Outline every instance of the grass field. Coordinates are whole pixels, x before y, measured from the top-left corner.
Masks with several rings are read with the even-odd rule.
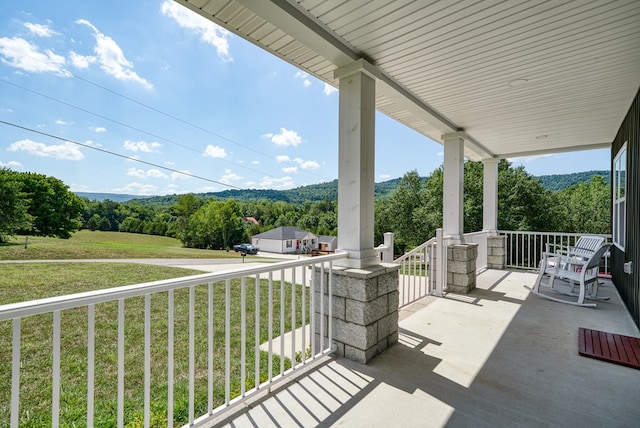
[[[185,275],[199,272],[180,269],[122,263],[86,263],[52,264],[27,263],[2,265],[2,278],[0,282],[0,304]],[[21,330],[21,353],[20,426],[33,427],[50,426],[51,420],[52,314],[23,318]],[[86,423],[87,365],[87,307],[61,311],[61,386],[61,426],[82,426]],[[117,379],[117,301],[96,305],[95,426],[115,427]],[[125,426],[139,427],[143,416],[144,297],[136,297],[125,300]],[[151,409],[156,426],[166,426],[168,342],[168,292],[151,295]],[[174,412],[176,425],[188,422],[188,356],[189,295],[188,288],[175,291],[175,317]],[[207,388],[207,305],[209,285],[195,286],[195,393],[198,415],[206,412]],[[214,308],[214,407],[224,403],[225,301],[225,283],[217,283],[212,285]],[[241,284],[239,280],[231,282],[231,391],[235,396],[240,392],[241,320]],[[0,426],[8,426],[9,418],[11,363],[11,321],[0,322],[0,379],[4,380],[0,386]],[[247,389],[254,387],[255,280],[249,279],[246,284],[246,341]],[[260,281],[260,343],[267,341],[269,302],[267,281]],[[304,289],[287,284],[282,286],[284,293],[285,324],[282,331],[291,330],[291,293],[296,292],[298,303]],[[282,332],[279,322],[281,285],[274,281],[273,294],[274,337]],[[267,353],[261,353],[261,381],[267,380],[269,363]],[[276,355],[271,363],[275,374],[280,373],[280,360]],[[298,327],[302,324],[299,307],[296,316]],[[290,360],[283,361],[285,369],[290,368]]]
[[[126,263],[27,263],[0,263],[0,305],[11,303],[189,275],[203,272],[184,269]],[[183,249],[176,239],[136,234],[80,231],[67,241],[50,238],[30,238],[28,247],[24,250],[24,237],[0,247],[0,260],[114,258],[190,258],[239,257],[233,252]],[[52,333],[53,315],[25,317],[21,324],[20,427],[51,426]],[[86,426],[87,386],[87,307],[61,311],[61,426]],[[116,425],[117,357],[117,332],[118,302],[98,304],[95,309],[95,426],[111,427]],[[132,428],[142,426],[144,402],[143,386],[144,336],[144,297],[136,297],[125,300],[125,426]],[[166,426],[168,342],[168,291],[151,295],[151,400],[152,426]],[[174,413],[177,426],[187,423],[189,386],[188,367],[189,290],[175,290],[175,315]],[[209,285],[195,286],[195,377],[194,390],[197,416],[206,412],[207,382],[207,305]],[[214,307],[214,407],[224,403],[225,328],[224,283],[212,284]],[[11,321],[2,321],[0,328],[0,426],[9,426],[11,365]],[[231,392],[236,395],[240,392],[240,367],[241,285],[239,280],[231,282]],[[304,288],[274,281],[272,305],[274,336],[291,329],[291,294],[296,293],[298,303]],[[255,339],[255,280],[249,279],[246,284],[246,341],[247,389],[253,388],[255,359],[253,344]],[[260,343],[268,339],[268,282],[260,281]],[[269,364],[276,375],[282,366],[277,356],[269,363],[267,354],[260,353],[260,381],[267,380]],[[281,289],[284,296],[285,325],[279,326]],[[300,311],[297,307],[296,326],[302,325]],[[291,363],[286,359],[282,364],[287,369]]]
[[[18,236],[6,243],[0,244],[0,260],[36,260],[59,259],[101,259],[124,258],[240,258],[239,254],[232,251],[218,250],[204,250],[184,248],[179,240],[167,237],[119,232],[106,232],[83,230],[77,232],[69,239],[62,239],[42,237],[28,237],[28,245],[25,249],[26,236]]]

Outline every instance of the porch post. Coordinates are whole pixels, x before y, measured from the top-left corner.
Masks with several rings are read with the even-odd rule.
[[[335,71],[335,77],[339,79],[339,150],[338,185],[338,249],[349,252],[349,258],[339,262],[342,265],[359,268],[380,264],[374,250],[374,232],[375,122],[375,69],[365,60],[359,60]]]
[[[398,282],[400,265],[380,262],[374,249],[374,176],[375,98],[376,70],[372,65],[361,59],[336,70],[334,75],[339,81],[339,142],[338,219],[338,250],[349,252],[349,258],[334,262],[337,266],[331,270],[331,286],[324,289],[325,294],[331,288],[331,311],[324,311],[319,306],[323,299],[316,298],[314,340],[318,343],[332,331],[336,355],[365,363],[398,342],[398,307],[399,303]],[[314,282],[329,284],[329,273],[317,268],[314,272]]]
[[[499,160],[495,158],[491,158],[482,160],[484,169],[483,176],[483,231],[491,233],[497,233],[497,218],[498,196],[498,166]]]
[[[442,135],[444,150],[443,202],[443,230],[445,237],[453,241],[458,242],[462,241],[463,229],[463,190],[464,168],[464,142],[463,133],[454,133]]]

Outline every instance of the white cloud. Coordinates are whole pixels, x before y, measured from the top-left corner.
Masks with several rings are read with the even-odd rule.
[[[171,161],[168,161],[163,164],[170,166],[175,165],[175,162]]]
[[[301,138],[296,131],[292,130],[288,130],[282,127],[279,134],[274,134],[270,137],[272,142],[279,146],[298,146],[302,142]]]
[[[282,170],[285,173],[289,174],[293,173],[297,173],[298,169],[297,165],[292,167],[283,167]]]
[[[224,175],[218,180],[222,183],[226,184],[230,184],[231,182],[240,180],[244,177],[242,177],[234,173],[229,169],[225,170],[225,175]]]
[[[161,10],[162,14],[171,18],[181,27],[192,31],[198,35],[202,41],[215,47],[218,57],[226,62],[233,61],[229,53],[229,40],[231,37],[231,33],[225,29],[171,0],[165,0],[161,6]]]
[[[326,83],[324,83],[324,86],[323,91],[326,96],[330,95],[338,91],[336,88]]]
[[[84,157],[78,146],[70,142],[66,142],[60,145],[47,145],[33,141],[28,139],[24,139],[11,144],[8,150],[13,152],[22,151],[34,155],[44,157],[51,157],[56,159],[73,160],[82,160]]]
[[[148,177],[157,178],[165,178],[168,176],[161,171],[157,169],[150,169],[148,170],[147,170],[146,174]]]
[[[287,176],[279,178],[271,177],[267,176],[262,179],[258,185],[260,188],[279,189],[285,189],[292,188],[295,186],[293,181],[291,177]]]
[[[65,121],[59,119],[55,121],[55,124],[60,125],[73,125],[73,122]]]
[[[143,169],[129,168],[126,174],[127,176],[131,176],[139,178],[145,178],[146,176],[145,172]]]
[[[94,49],[98,63],[103,71],[119,80],[126,81],[132,81],[140,84],[148,89],[152,89],[153,85],[143,78],[138,75],[133,69],[133,64],[125,58],[123,51],[117,43],[110,37],[100,32],[95,26],[85,19],[79,19],[75,23],[87,26],[93,31],[96,42]]]
[[[303,161],[300,159],[301,162],[299,162],[300,168],[306,170],[315,170],[319,168],[319,166],[318,162],[311,160]],[[295,160],[298,161],[298,159]]]
[[[6,108],[2,107],[4,108],[0,108],[0,112],[7,113],[13,113],[14,110],[10,108]]]
[[[149,184],[145,184],[134,182],[135,183],[130,183],[120,188],[116,188],[112,189],[113,192],[140,195],[152,195],[157,194],[157,186]]]
[[[203,154],[203,156],[207,157],[216,158],[226,158],[227,154],[224,148],[218,146],[208,145],[205,150]]]
[[[23,165],[21,163],[16,161],[12,161],[6,162],[0,161],[0,168],[15,168],[20,167]]]
[[[288,155],[277,155],[276,158],[277,162],[287,162],[291,160]]]
[[[59,34],[46,25],[25,22],[24,25],[30,32],[37,36],[42,37],[50,37]]]
[[[71,73],[64,68],[65,62],[65,57],[56,54],[50,50],[40,52],[37,46],[21,38],[16,37],[10,38],[2,37],[0,40],[0,60],[6,64],[24,71],[36,73],[45,73],[50,72],[62,77],[70,77]]]
[[[146,170],[134,168],[129,168],[126,174],[127,176],[131,176],[142,179],[147,178],[169,178],[166,174],[159,170],[154,168]]]
[[[108,130],[104,127],[93,127],[94,132],[98,133],[102,133],[107,131]]]
[[[91,140],[87,140],[83,143],[86,145],[92,147],[102,147],[102,145],[98,143],[96,143]]]
[[[383,180],[387,180],[391,178],[391,175],[389,174],[381,174],[380,173],[379,178]]]
[[[190,175],[185,175],[187,174],[191,174],[189,170],[182,170],[178,172],[172,172],[171,175],[171,179],[174,180],[187,179],[191,178]]]
[[[135,142],[128,140],[124,141],[124,149],[135,152],[143,152],[148,153],[155,152],[159,152],[158,148],[161,147],[161,143],[154,142],[148,143],[143,141]]]
[[[311,81],[308,78],[308,74],[300,71],[299,71],[295,74],[294,78],[302,80],[305,87],[309,87],[311,85]]]
[[[85,69],[89,67],[89,66],[97,61],[97,58],[94,56],[86,56],[78,54],[74,51],[70,51],[69,58],[73,66],[79,69]]]
[[[260,163],[260,161],[256,160],[255,160],[250,163],[253,165],[259,165]]]

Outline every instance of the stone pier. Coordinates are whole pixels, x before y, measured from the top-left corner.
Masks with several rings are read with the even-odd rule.
[[[447,246],[447,286],[446,291],[456,293],[466,294],[475,288],[476,282],[476,264],[478,244],[472,243],[466,243],[462,244],[451,244]]]
[[[365,268],[334,267],[332,282],[332,333],[337,355],[365,364],[398,341],[398,311],[399,301],[398,286],[400,265],[383,263],[382,264]],[[314,337],[318,348],[321,334],[326,338],[328,333],[328,304],[326,286],[324,291],[323,325],[324,331],[320,333],[320,311],[318,306],[315,310],[315,328]],[[315,284],[320,284],[320,272],[316,270],[314,276]],[[320,299],[320,291],[316,290],[315,303],[319,305]],[[325,273],[325,285],[328,280]]]

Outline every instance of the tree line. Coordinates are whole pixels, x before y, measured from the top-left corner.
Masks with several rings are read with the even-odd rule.
[[[320,201],[296,203],[265,199],[245,200],[209,198],[188,194],[177,196],[171,205],[141,203],[139,199],[127,202],[95,201],[77,197],[59,180],[39,174],[15,172],[0,168],[0,242],[13,234],[55,236],[66,239],[77,229],[130,232],[176,237],[187,247],[209,249],[226,249],[239,242],[249,242],[251,236],[279,226],[295,226],[319,235],[337,235],[337,201],[329,198]],[[508,161],[501,160],[498,166],[498,228],[504,230],[547,231],[593,233],[610,233],[610,186],[602,176],[596,176],[588,183],[583,183],[558,191],[547,190],[537,178],[527,173],[523,167],[513,168]],[[399,181],[396,188],[383,196],[377,196],[375,203],[375,244],[382,243],[384,231],[395,232],[396,252],[400,253],[433,237],[436,229],[442,225],[443,171],[441,166],[426,177],[420,177],[416,171],[407,172]],[[482,230],[482,207],[483,163],[467,161],[464,166],[464,232]]]

